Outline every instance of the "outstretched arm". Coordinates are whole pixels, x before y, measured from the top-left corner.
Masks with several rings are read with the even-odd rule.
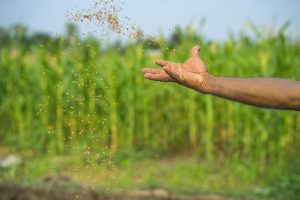
[[[300,110],[300,84],[299,82],[276,78],[238,78],[216,77],[211,76],[206,82],[203,86],[204,90],[202,91],[213,95],[237,101],[243,103],[261,107],[283,109]]]
[[[160,60],[155,63],[163,68],[161,69],[157,69],[145,68],[143,71],[145,78],[156,81],[175,82],[203,93],[209,94],[236,101],[247,104],[261,107],[281,109],[300,110],[300,82],[276,78],[240,78],[218,77],[210,75],[203,61],[199,56],[200,49],[199,45],[192,48],[191,54],[191,58],[184,63],[183,64]]]

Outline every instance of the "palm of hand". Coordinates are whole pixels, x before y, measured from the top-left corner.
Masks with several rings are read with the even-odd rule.
[[[204,62],[198,57],[191,57],[191,58],[187,60],[187,61],[182,64],[183,71],[184,70],[185,70],[189,72],[193,73],[197,75],[203,75],[207,73],[208,73],[207,69]]]
[[[156,61],[156,64],[164,68],[162,69],[156,69],[146,68],[143,70],[145,78],[156,81],[171,82],[176,82],[185,86],[195,89],[200,88],[203,83],[208,76],[208,72],[206,67],[204,63],[199,56],[200,46],[194,46],[191,51],[191,58],[182,64],[165,61],[162,60]]]

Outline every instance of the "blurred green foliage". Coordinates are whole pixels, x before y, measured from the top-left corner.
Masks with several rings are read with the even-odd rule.
[[[267,35],[253,26],[254,37],[242,32],[237,36],[232,35],[223,42],[212,41],[190,28],[177,28],[169,39],[162,35],[156,38],[148,38],[126,43],[101,41],[92,36],[81,38],[76,27],[69,24],[65,35],[55,37],[40,33],[29,33],[23,25],[17,25],[12,28],[0,28],[0,143],[17,151],[29,151],[34,155],[62,155],[80,151],[93,162],[99,158],[98,152],[104,149],[110,149],[121,159],[135,157],[151,157],[183,154],[196,155],[200,159],[216,165],[228,166],[239,163],[245,168],[241,169],[251,181],[259,177],[272,177],[282,173],[291,176],[299,169],[292,161],[298,159],[300,154],[300,112],[261,109],[200,94],[177,85],[144,80],[141,73],[143,66],[154,67],[153,61],[158,58],[182,62],[189,57],[190,48],[197,43],[202,47],[201,55],[206,63],[211,74],[218,76],[247,77],[278,77],[299,80],[300,74],[300,43],[284,35],[285,25],[278,31]],[[287,179],[277,187],[284,188],[292,179]],[[295,188],[299,192],[299,179]],[[244,172],[247,167],[250,172]]]

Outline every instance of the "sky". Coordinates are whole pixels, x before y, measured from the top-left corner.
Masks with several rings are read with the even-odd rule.
[[[290,20],[291,24],[287,33],[293,37],[300,37],[300,0],[207,0],[148,0],[119,0],[124,2],[122,6],[124,14],[130,18],[132,23],[138,24],[148,35],[155,34],[162,30],[166,35],[177,25],[184,27],[189,24],[199,25],[202,18],[206,20],[202,32],[210,39],[222,40],[227,37],[229,32],[237,33],[245,27],[246,22],[250,20],[259,27],[267,26],[273,23],[276,27],[280,27],[285,21]],[[63,34],[65,25],[70,20],[66,15],[67,11],[86,9],[91,5],[94,0],[0,0],[0,26],[5,27],[20,22],[28,26],[30,31],[36,31],[47,32],[53,34]],[[97,26],[80,24],[80,30],[86,33],[90,32],[93,33],[97,28]]]

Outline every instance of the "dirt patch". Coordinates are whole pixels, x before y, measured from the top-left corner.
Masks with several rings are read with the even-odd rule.
[[[89,188],[81,187],[73,187],[52,185],[50,186],[45,185],[36,187],[22,186],[18,185],[6,184],[0,184],[0,200],[75,200],[138,200],[229,200],[229,198],[222,197],[217,195],[200,195],[195,196],[179,195],[172,194],[165,190],[139,191],[131,191],[115,193],[106,193]]]

